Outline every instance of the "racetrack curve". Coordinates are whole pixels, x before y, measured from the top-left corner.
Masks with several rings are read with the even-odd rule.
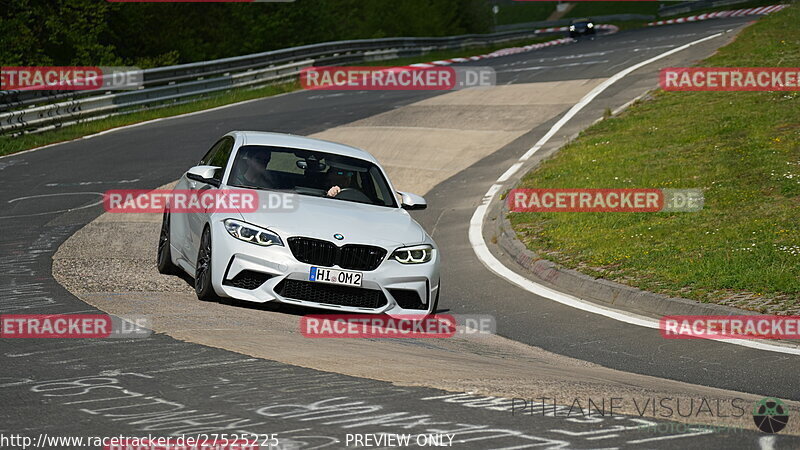
[[[510,361],[506,380],[484,379],[483,391],[519,397],[554,388],[565,398],[598,391],[607,397],[632,385],[653,395],[676,393],[711,396],[758,394],[800,401],[796,386],[797,358],[707,341],[664,341],[656,332],[603,318],[532,296],[484,270],[465,238],[470,215],[489,185],[540,137],[565,110],[595,84],[623,68],[690,41],[744,24],[742,19],[637,30],[571,45],[485,61],[497,70],[500,87],[490,93],[359,92],[339,93],[300,92],[195,115],[161,121],[0,160],[0,201],[12,203],[0,216],[4,297],[3,312],[75,312],[93,309],[69,294],[51,278],[49,260],[56,248],[81,228],[55,260],[65,285],[101,310],[126,307],[179,320],[181,311],[191,311],[190,318],[221,319],[222,332],[214,334],[206,323],[178,326],[172,321],[155,329],[174,337],[264,358],[344,374],[456,391],[475,389],[480,378],[466,373]],[[301,361],[285,350],[290,343],[294,316],[245,306],[207,305],[192,300],[184,280],[134,287],[151,279],[135,262],[117,267],[101,259],[108,280],[91,276],[85,265],[102,254],[147,256],[147,239],[121,237],[130,230],[147,234],[153,220],[142,217],[139,226],[116,228],[113,219],[102,218],[83,228],[101,213],[93,193],[114,188],[153,188],[172,181],[193,164],[214,139],[232,129],[255,129],[313,135],[354,144],[376,153],[400,188],[427,194],[430,209],[415,215],[443,249],[445,291],[439,306],[453,313],[495,314],[499,336],[489,342],[421,343],[354,343],[366,352],[364,362],[386,358],[388,371],[404,375],[402,380],[364,370],[354,374],[341,361],[320,359],[317,355]],[[164,392],[197,410],[202,405],[216,413],[251,412],[274,406],[273,391],[285,402],[307,402],[327,393],[375,403],[390,401],[392,408],[439,413],[455,421],[514,427],[539,439],[562,438],[573,447],[593,445],[575,430],[554,434],[552,422],[510,421],[507,413],[422,398],[447,396],[422,387],[411,388],[304,369],[177,341],[161,333],[146,341],[70,343],[3,341],[5,357],[9,363],[2,387],[17,398],[20,413],[12,417],[4,411],[4,428],[17,430],[39,414],[57,430],[69,430],[68,412],[82,409],[43,393],[42,380],[103,375],[146,392]],[[691,64],[724,43],[727,35],[636,72],[607,91],[558,134],[541,156],[600,116],[653,87],[658,67]],[[453,379],[413,380],[414,371],[398,370],[418,352],[440,359],[431,374],[446,374],[448,363],[455,369]],[[259,326],[236,317],[258,314],[270,317],[275,328],[255,329],[264,334],[248,340],[245,332]],[[221,403],[198,395],[192,388],[219,389],[237,401]],[[316,421],[312,432],[336,436],[342,426]],[[314,391],[296,377],[325,380],[328,390]],[[636,445],[626,434],[610,437],[603,445]],[[536,367],[535,378],[546,368],[541,385],[525,380],[526,367]],[[725,446],[751,445],[762,436],[752,433],[745,440],[727,440]],[[142,424],[119,419],[120,430],[142,431]],[[693,445],[719,443],[708,436],[694,437]],[[228,313],[236,320],[241,333],[231,335]],[[508,446],[513,434],[491,445]],[[281,342],[283,352],[263,348]],[[299,440],[291,428],[283,428],[289,438]],[[81,421],[82,432],[98,427]],[[75,395],[93,404],[107,401]],[[465,446],[487,447],[465,438]],[[150,295],[152,285],[166,295]]]

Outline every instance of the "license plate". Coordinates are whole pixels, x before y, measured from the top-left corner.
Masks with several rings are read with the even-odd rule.
[[[320,282],[343,285],[360,287],[362,284],[362,273],[358,272],[331,269],[315,267],[311,267],[309,277],[309,281],[316,282]]]

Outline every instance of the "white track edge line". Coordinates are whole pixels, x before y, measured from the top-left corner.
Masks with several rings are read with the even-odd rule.
[[[722,36],[721,32],[691,42],[631,66],[615,74],[597,86],[580,100],[558,121],[552,126],[550,130],[491,186],[476,209],[470,220],[468,236],[471,245],[478,259],[492,272],[515,285],[537,295],[571,307],[637,326],[659,329],[659,321],[648,317],[604,307],[552,289],[523,277],[502,264],[489,250],[483,238],[483,225],[490,203],[502,188],[502,184],[512,176],[522,167],[521,163],[527,160],[540,149],[573,117],[601,93],[613,84],[637,69],[695,45]],[[734,339],[708,339],[716,341],[762,350],[795,355],[800,355],[800,348],[794,348],[748,340]]]

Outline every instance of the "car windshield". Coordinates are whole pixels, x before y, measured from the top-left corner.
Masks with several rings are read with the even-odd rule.
[[[381,170],[371,162],[355,158],[316,151],[256,145],[242,146],[236,154],[227,182],[228,186],[265,190],[281,190],[292,191],[300,194],[389,207],[396,207],[396,201]]]

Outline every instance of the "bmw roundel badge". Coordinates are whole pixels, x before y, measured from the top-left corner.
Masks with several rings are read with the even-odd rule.
[[[339,240],[343,240],[344,238],[345,237],[341,234],[337,233],[333,235],[335,239]]]

